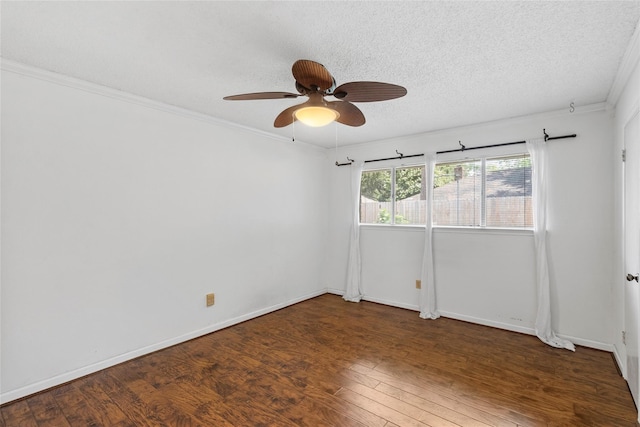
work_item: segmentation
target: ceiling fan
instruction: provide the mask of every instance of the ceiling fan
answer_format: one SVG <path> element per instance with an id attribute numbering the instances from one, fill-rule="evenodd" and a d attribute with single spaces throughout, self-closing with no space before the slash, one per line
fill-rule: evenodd
<path id="1" fill-rule="evenodd" d="M 351 126 L 362 126 L 365 122 L 365 117 L 359 108 L 351 102 L 369 102 L 390 100 L 406 95 L 407 91 L 404 87 L 388 83 L 365 81 L 349 82 L 336 87 L 335 79 L 322 64 L 309 60 L 297 60 L 292 67 L 292 73 L 296 81 L 295 86 L 299 93 L 281 92 L 264 92 L 225 96 L 224 100 L 249 100 L 295 98 L 305 95 L 309 98 L 306 102 L 287 108 L 276 117 L 274 127 L 278 128 L 287 126 L 297 120 L 314 127 L 324 126 L 334 121 Z M 325 96 L 332 96 L 337 99 L 333 101 L 325 100 Z"/>

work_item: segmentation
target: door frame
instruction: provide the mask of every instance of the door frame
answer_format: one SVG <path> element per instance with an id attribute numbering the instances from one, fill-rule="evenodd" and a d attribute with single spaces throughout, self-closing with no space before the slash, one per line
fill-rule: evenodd
<path id="1" fill-rule="evenodd" d="M 621 238 L 622 262 L 620 266 L 625 277 L 628 272 L 627 269 L 627 225 L 628 221 L 627 210 L 627 169 L 628 165 L 626 128 L 635 120 L 640 129 L 640 109 L 637 101 L 632 108 L 630 113 L 623 122 L 621 130 L 621 139 L 623 152 L 622 175 L 622 188 L 621 201 L 622 217 Z M 627 320 L 628 314 L 626 311 L 629 304 L 627 300 L 629 282 L 622 278 L 616 278 L 616 282 L 624 281 L 624 288 L 622 293 L 623 299 L 622 303 L 623 315 L 623 333 L 628 337 L 623 343 L 625 353 L 624 358 L 616 357 L 617 362 L 622 365 L 621 370 L 637 409 L 640 404 L 640 358 L 636 367 L 638 379 L 638 384 L 633 385 L 629 383 L 629 355 L 628 348 L 629 330 Z M 638 346 L 640 347 L 640 298 L 636 302 L 639 312 L 634 327 L 636 334 L 635 339 Z M 634 399 L 633 387 L 636 387 L 636 395 L 638 402 Z M 637 420 L 640 424 L 640 411 Z M 637 239 L 640 241 L 640 233 L 638 233 Z M 637 191 L 640 192 L 640 184 Z M 640 193 L 638 198 L 640 201 Z M 640 258 L 638 262 L 640 266 Z"/>

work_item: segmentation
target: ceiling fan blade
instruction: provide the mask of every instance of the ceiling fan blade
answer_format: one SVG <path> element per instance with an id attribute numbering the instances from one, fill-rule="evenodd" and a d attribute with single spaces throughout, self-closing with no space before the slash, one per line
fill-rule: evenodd
<path id="1" fill-rule="evenodd" d="M 343 101 L 333 101 L 331 102 L 327 102 L 327 105 L 331 108 L 337 111 L 341 115 L 335 120 L 338 122 L 347 125 L 356 127 L 364 125 L 366 121 L 364 116 L 361 110 L 357 107 L 349 102 Z"/>
<path id="2" fill-rule="evenodd" d="M 291 124 L 298 119 L 294 116 L 294 112 L 300 108 L 302 104 L 298 104 L 300 105 L 295 105 L 284 110 L 277 116 L 274 122 L 274 127 L 278 128 L 285 127 Z"/>
<path id="3" fill-rule="evenodd" d="M 342 84 L 333 91 L 333 96 L 344 101 L 355 102 L 370 102 L 390 100 L 406 95 L 407 91 L 404 87 L 397 85 L 379 82 L 360 81 Z"/>
<path id="4" fill-rule="evenodd" d="M 334 79 L 328 71 L 323 65 L 311 60 L 297 60 L 292 67 L 292 72 L 295 80 L 307 89 L 311 89 L 315 86 L 324 91 L 332 87 L 334 83 Z"/>
<path id="5" fill-rule="evenodd" d="M 251 100 L 272 99 L 298 98 L 301 95 L 287 92 L 260 92 L 258 93 L 241 94 L 239 95 L 227 96 L 222 99 L 227 100 Z"/>

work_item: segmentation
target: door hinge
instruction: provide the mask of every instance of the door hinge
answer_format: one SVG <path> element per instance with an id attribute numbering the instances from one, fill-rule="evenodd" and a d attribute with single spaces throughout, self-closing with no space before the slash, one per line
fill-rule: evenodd
<path id="1" fill-rule="evenodd" d="M 622 149 L 622 161 L 625 162 L 626 162 L 626 149 Z"/>
<path id="2" fill-rule="evenodd" d="M 625 346 L 626 344 L 626 331 L 622 331 L 622 342 Z"/>

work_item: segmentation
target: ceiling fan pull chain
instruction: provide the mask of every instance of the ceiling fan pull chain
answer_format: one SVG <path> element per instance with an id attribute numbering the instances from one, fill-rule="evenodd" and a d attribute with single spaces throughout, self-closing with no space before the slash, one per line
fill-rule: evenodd
<path id="1" fill-rule="evenodd" d="M 337 122 L 333 122 L 335 123 L 334 128 L 335 126 L 335 156 L 337 160 L 338 144 L 338 129 Z"/>
<path id="2" fill-rule="evenodd" d="M 336 165 L 339 165 L 338 160 L 338 139 L 337 135 L 338 131 L 337 126 L 337 122 L 333 122 L 335 123 L 335 151 Z"/>

